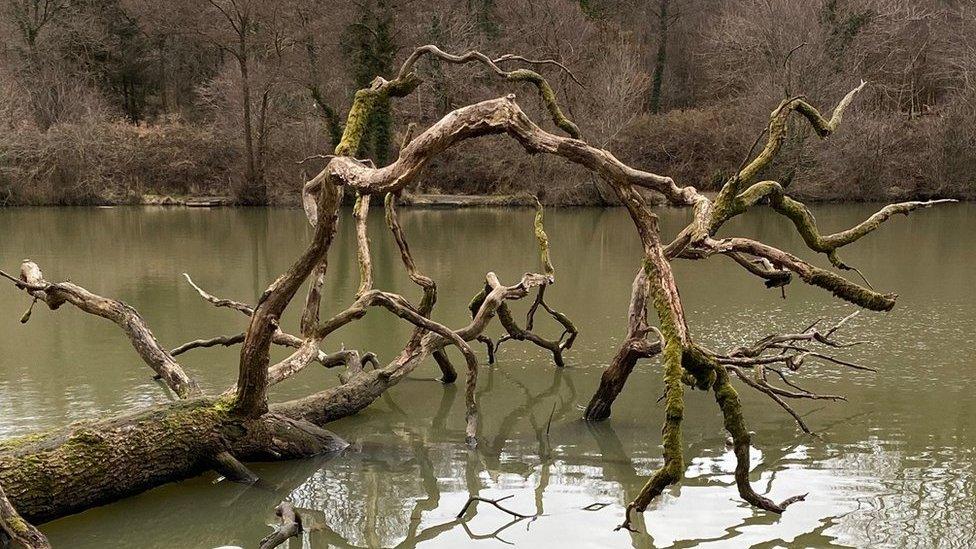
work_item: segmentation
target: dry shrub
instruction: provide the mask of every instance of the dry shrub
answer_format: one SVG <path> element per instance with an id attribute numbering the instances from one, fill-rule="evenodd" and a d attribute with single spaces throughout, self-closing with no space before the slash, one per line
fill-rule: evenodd
<path id="1" fill-rule="evenodd" d="M 45 131 L 25 129 L 0 136 L 0 155 L 4 160 L 0 168 L 0 202 L 7 204 L 94 204 L 138 201 L 146 192 L 176 195 L 222 193 L 222 184 L 235 160 L 236 152 L 205 129 L 171 121 L 148 127 L 116 121 L 85 124 L 59 124 Z"/>
<path id="2" fill-rule="evenodd" d="M 613 145 L 613 150 L 621 160 L 642 169 L 670 175 L 681 185 L 691 185 L 708 190 L 716 189 L 738 167 L 762 126 L 749 126 L 741 121 L 741 114 L 731 107 L 714 107 L 702 109 L 674 110 L 661 115 L 643 115 L 618 135 Z"/>
<path id="3" fill-rule="evenodd" d="M 939 115 L 917 116 L 895 116 L 882 112 L 870 112 L 853 117 L 849 122 L 849 130 L 817 147 L 793 186 L 793 193 L 802 197 L 825 200 L 843 197 L 848 200 L 887 200 L 940 197 L 976 199 L 976 131 L 976 111 L 965 102 L 959 102 Z"/>

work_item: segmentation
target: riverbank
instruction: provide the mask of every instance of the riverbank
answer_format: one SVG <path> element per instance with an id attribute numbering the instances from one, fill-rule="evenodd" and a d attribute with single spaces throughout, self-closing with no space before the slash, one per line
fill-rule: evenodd
<path id="1" fill-rule="evenodd" d="M 525 195 L 467 195 L 445 194 L 408 194 L 401 197 L 399 203 L 404 206 L 426 208 L 442 208 L 446 209 L 476 207 L 525 207 L 535 205 L 532 197 Z M 200 207 L 225 207 L 238 205 L 232 196 L 188 196 L 144 195 L 141 200 L 132 205 Z M 299 206 L 298 201 L 289 201 L 284 203 L 271 205 L 288 206 Z M 124 205 L 122 204 L 101 204 L 105 205 Z"/>
<path id="2" fill-rule="evenodd" d="M 301 143 L 319 143 L 321 137 L 309 135 L 299 143 L 284 143 L 268 153 L 264 192 L 256 192 L 244 183 L 241 153 L 235 140 L 206 126 L 177 120 L 144 125 L 115 121 L 88 124 L 59 124 L 45 131 L 20 126 L 0 135 L 0 206 L 56 206 L 166 204 L 182 205 L 198 198 L 227 197 L 220 204 L 255 203 L 277 206 L 298 206 L 302 183 L 322 168 L 321 161 L 305 162 L 309 154 L 319 151 Z M 976 147 L 948 130 L 975 127 L 976 122 L 944 116 L 876 120 L 860 112 L 849 121 L 855 127 L 830 139 L 790 142 L 791 158 L 783 159 L 760 176 L 788 184 L 790 195 L 808 202 L 885 202 L 938 198 L 976 200 Z M 500 140 L 483 142 L 447 152 L 433 160 L 409 190 L 417 195 L 480 197 L 471 199 L 437 198 L 416 203 L 426 207 L 462 207 L 468 205 L 513 205 L 505 196 L 537 195 L 546 206 L 603 206 L 617 203 L 613 193 L 591 174 L 560 160 L 530 156 L 515 144 Z M 755 141 L 755 128 L 763 126 L 768 110 L 743 121 L 727 109 L 718 108 L 679 110 L 653 116 L 640 116 L 605 147 L 624 163 L 637 169 L 670 175 L 675 181 L 709 191 L 718 190 Z M 730 120 L 737 120 L 737 127 L 726 127 Z"/>
<path id="3" fill-rule="evenodd" d="M 531 207 L 535 205 L 533 197 L 526 195 L 480 195 L 419 193 L 402 195 L 399 201 L 400 206 L 424 209 L 454 209 L 488 207 Z M 150 206 L 202 208 L 243 207 L 234 197 L 223 195 L 167 195 L 147 194 L 120 200 L 103 200 L 73 204 L 52 203 L 28 204 L 0 204 L 0 207 L 39 206 L 90 206 L 101 207 L 124 206 Z M 925 196 L 921 197 L 907 197 L 899 200 L 834 198 L 803 198 L 806 203 L 831 204 L 885 202 L 893 202 L 905 200 L 926 200 L 936 198 L 947 198 L 942 196 Z M 547 207 L 615 207 L 619 204 L 587 203 L 552 203 L 542 200 Z M 288 199 L 265 204 L 264 207 L 285 207 L 299 208 L 302 204 L 297 200 Z M 650 196 L 653 205 L 664 205 L 659 198 Z M 973 197 L 956 198 L 964 203 L 974 201 Z M 705 195 L 713 198 L 716 193 L 712 191 L 704 191 Z"/>

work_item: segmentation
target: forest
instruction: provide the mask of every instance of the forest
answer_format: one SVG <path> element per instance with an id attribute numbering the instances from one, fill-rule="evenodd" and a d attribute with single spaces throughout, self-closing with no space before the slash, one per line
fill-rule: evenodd
<path id="1" fill-rule="evenodd" d="M 196 196 L 225 196 L 240 204 L 298 204 L 301 184 L 323 166 L 320 157 L 337 146 L 355 92 L 379 75 L 390 79 L 414 46 L 433 43 L 450 52 L 478 50 L 495 57 L 509 52 L 557 63 L 541 68 L 589 142 L 609 150 L 627 164 L 653 172 L 667 172 L 682 184 L 717 191 L 757 140 L 771 109 L 783 97 L 801 95 L 832 104 L 862 79 L 869 83 L 848 115 L 857 132 L 841 132 L 823 144 L 809 127 L 790 129 L 787 149 L 765 172 L 789 187 L 792 194 L 809 200 L 854 201 L 976 196 L 976 106 L 975 5 L 963 0 L 646 0 L 429 0 L 278 0 L 171 0 L 164 11 L 148 0 L 1 0 L 0 5 L 0 205 L 124 204 Z M 510 195 L 529 192 L 554 205 L 603 205 L 615 203 L 611 189 L 596 177 L 562 160 L 527 158 L 513 144 L 496 138 L 497 155 L 472 154 L 483 144 L 466 144 L 433 161 L 425 177 L 405 191 L 417 194 Z M 438 64 L 423 62 L 416 69 L 424 81 L 408 100 L 383 104 L 368 120 L 368 134 L 355 154 L 382 164 L 392 161 L 411 124 L 424 128 L 457 107 L 512 91 L 534 95 L 527 85 L 514 90 L 477 67 L 461 67 L 448 76 Z M 544 102 L 527 98 L 520 103 L 534 119 L 543 119 Z"/>

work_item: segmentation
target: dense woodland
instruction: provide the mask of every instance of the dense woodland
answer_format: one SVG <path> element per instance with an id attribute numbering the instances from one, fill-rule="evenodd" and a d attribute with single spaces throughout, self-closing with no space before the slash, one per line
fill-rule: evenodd
<path id="1" fill-rule="evenodd" d="M 430 43 L 456 53 L 475 48 L 495 57 L 509 52 L 561 61 L 571 72 L 540 66 L 589 143 L 607 147 L 631 166 L 672 175 L 679 184 L 716 190 L 748 153 L 773 109 L 783 98 L 802 95 L 815 105 L 831 106 L 862 79 L 868 82 L 843 131 L 823 142 L 804 124 L 791 129 L 783 153 L 767 170 L 800 198 L 857 200 L 921 197 L 976 198 L 976 6 L 964 0 L 646 0 L 423 0 L 0 0 L 0 204 L 75 204 L 139 202 L 145 194 L 181 196 L 218 193 L 251 204 L 297 202 L 302 183 L 324 163 L 304 158 L 333 151 L 355 91 L 379 75 L 390 78 L 413 47 Z M 526 157 L 511 140 L 495 137 L 490 154 L 478 154 L 485 142 L 472 142 L 441 155 L 411 190 L 418 193 L 534 193 L 550 204 L 613 203 L 613 193 L 594 176 L 558 158 Z M 383 165 L 393 158 L 409 123 L 424 128 L 457 106 L 514 92 L 536 121 L 544 107 L 531 86 L 506 84 L 477 66 L 447 65 L 425 59 L 417 69 L 424 82 L 409 98 L 380 106 L 357 155 Z"/>

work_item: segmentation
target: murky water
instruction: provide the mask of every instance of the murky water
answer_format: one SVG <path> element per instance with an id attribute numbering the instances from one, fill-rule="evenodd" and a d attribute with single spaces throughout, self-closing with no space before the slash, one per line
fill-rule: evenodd
<path id="1" fill-rule="evenodd" d="M 819 437 L 806 436 L 771 402 L 744 388 L 745 413 L 754 438 L 757 489 L 775 499 L 809 491 L 809 497 L 780 516 L 754 510 L 738 498 L 732 483 L 733 457 L 725 449 L 721 420 L 711 395 L 688 391 L 685 417 L 686 479 L 649 508 L 638 525 L 642 533 L 613 532 L 627 503 L 660 461 L 661 373 L 655 360 L 640 364 L 608 422 L 590 426 L 578 419 L 624 331 L 629 288 L 638 260 L 638 243 L 624 210 L 552 210 L 547 218 L 558 282 L 546 296 L 580 325 L 581 337 L 559 372 L 542 351 L 509 341 L 480 378 L 481 447 L 470 452 L 463 442 L 463 387 L 445 387 L 432 380 L 437 368 L 428 364 L 360 415 L 330 425 L 354 446 L 337 459 L 254 465 L 266 485 L 247 489 L 206 475 L 43 525 L 56 548 L 252 546 L 268 532 L 275 503 L 288 496 L 301 508 L 309 530 L 291 547 L 457 547 L 462 545 L 539 547 L 976 546 L 976 348 L 975 275 L 976 205 L 955 205 L 902 218 L 846 250 L 844 258 L 861 268 L 876 287 L 902 294 L 892 314 L 861 313 L 843 336 L 870 341 L 842 356 L 880 369 L 876 375 L 808 361 L 795 379 L 813 390 L 845 394 L 848 403 L 807 402 L 796 405 Z M 164 345 L 243 330 L 244 317 L 206 305 L 179 276 L 183 271 L 217 295 L 252 301 L 297 255 L 311 233 L 300 212 L 287 210 L 114 209 L 0 209 L 0 268 L 14 273 L 23 257 L 35 259 L 51 280 L 68 279 L 138 307 Z M 114 324 L 65 307 L 55 313 L 38 308 L 27 326 L 18 323 L 28 298 L 4 283 L 0 295 L 0 439 L 167 399 Z M 538 266 L 529 210 L 407 211 L 401 217 L 419 265 L 440 284 L 437 320 L 456 327 L 466 322 L 466 303 L 490 269 L 509 282 Z M 801 329 L 816 318 L 839 319 L 854 309 L 794 282 L 785 299 L 722 257 L 699 262 L 676 262 L 675 269 L 694 335 L 708 347 L 725 348 L 777 331 Z M 391 359 L 411 332 L 403 322 L 379 311 L 334 335 L 328 346 L 366 349 Z M 325 315 L 349 302 L 358 282 L 348 221 L 332 254 Z M 182 363 L 207 389 L 218 392 L 235 380 L 237 349 L 216 348 L 185 354 Z M 377 286 L 416 296 L 376 210 L 371 223 Z M 770 212 L 757 212 L 728 226 L 725 233 L 752 236 L 795 250 L 803 249 L 791 226 Z M 335 373 L 311 368 L 273 390 L 274 399 L 294 398 L 336 383 Z M 512 496 L 505 505 L 540 518 L 511 523 L 509 516 L 482 503 L 461 522 L 454 518 L 469 495 Z M 818 206 L 818 219 L 826 230 L 842 228 L 871 213 L 873 206 Z M 685 212 L 663 211 L 664 230 L 670 234 L 685 221 Z M 283 325 L 295 326 L 295 310 Z"/>

